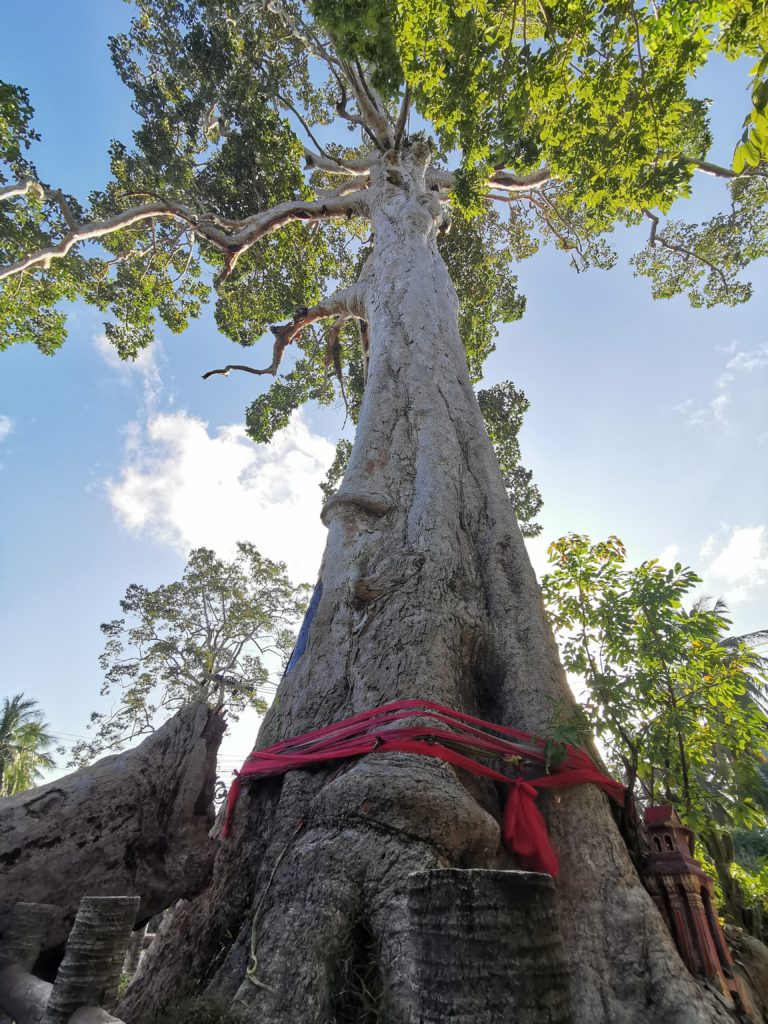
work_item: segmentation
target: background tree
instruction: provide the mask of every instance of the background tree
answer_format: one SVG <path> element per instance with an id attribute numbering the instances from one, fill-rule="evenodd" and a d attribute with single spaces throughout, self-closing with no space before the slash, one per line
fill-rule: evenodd
<path id="1" fill-rule="evenodd" d="M 95 712 L 90 716 L 95 736 L 72 747 L 73 762 L 82 764 L 154 730 L 161 722 L 187 705 L 203 703 L 235 720 L 244 708 L 268 709 L 264 695 L 275 660 L 283 665 L 295 641 L 293 627 L 305 608 L 305 586 L 293 587 L 283 565 L 262 557 L 253 544 L 240 542 L 234 559 L 226 561 L 207 548 L 192 549 L 181 580 L 152 590 L 136 583 L 129 586 L 120 604 L 124 616 L 100 626 L 107 640 L 100 662 L 105 675 L 101 696 L 117 695 L 117 704 L 109 713 Z"/>
<path id="2" fill-rule="evenodd" d="M 760 860 L 768 818 L 768 793 L 765 787 L 768 679 L 763 662 L 742 638 L 729 637 L 725 603 L 695 599 L 687 611 L 684 605 L 702 579 L 679 563 L 669 570 L 653 559 L 633 568 L 626 567 L 626 551 L 616 536 L 593 544 L 587 536 L 570 534 L 548 547 L 553 570 L 542 578 L 545 601 L 568 670 L 578 677 L 585 693 L 578 709 L 564 708 L 555 726 L 565 737 L 580 725 L 597 734 L 612 766 L 643 805 L 671 802 L 687 825 L 699 832 L 711 864 L 717 869 L 726 912 L 738 924 L 754 924 L 759 936 L 762 922 L 744 914 L 742 894 L 729 866 L 734 860 L 734 846 L 744 850 L 740 874 L 752 902 L 759 906 L 766 879 Z"/>
<path id="3" fill-rule="evenodd" d="M 53 757 L 46 751 L 54 742 L 42 713 L 37 707 L 37 701 L 24 698 L 24 694 L 18 694 L 11 698 L 4 698 L 0 716 L 0 796 L 10 796 L 31 788 L 42 778 L 42 769 L 55 767 Z"/>
<path id="4" fill-rule="evenodd" d="M 580 269 L 614 263 L 606 237 L 615 223 L 649 222 L 650 273 L 659 295 L 687 289 L 695 301 L 745 301 L 744 262 L 765 254 L 765 167 L 752 151 L 741 170 L 711 165 L 706 104 L 688 96 L 687 84 L 716 45 L 731 57 L 760 50 L 763 12 L 736 4 L 461 4 L 331 2 L 259 4 L 235 0 L 139 0 L 132 29 L 111 41 L 114 60 L 140 121 L 132 146 L 112 145 L 112 180 L 83 205 L 44 183 L 22 159 L 30 117 L 18 94 L 0 245 L 4 337 L 55 349 L 66 331 L 56 300 L 78 295 L 110 313 L 106 333 L 126 359 L 151 342 L 155 317 L 179 331 L 215 291 L 217 323 L 231 340 L 249 347 L 270 329 L 272 352 L 261 367 L 235 363 L 205 376 L 237 370 L 277 379 L 247 410 L 248 431 L 266 442 L 302 402 L 342 400 L 357 423 L 356 438 L 341 485 L 323 507 L 329 540 L 302 638 L 258 739 L 263 746 L 397 698 L 421 696 L 541 735 L 567 687 L 509 497 L 473 391 L 494 339 L 493 321 L 522 312 L 510 265 L 551 241 Z M 173 916 L 123 1003 L 120 1016 L 149 1024 L 183 984 L 211 985 L 261 1024 L 344 1019 L 347 972 L 376 981 L 379 1019 L 396 1022 L 419 1016 L 409 959 L 408 876 L 439 867 L 513 867 L 501 843 L 499 795 L 428 759 L 366 757 L 340 772 L 293 773 L 281 783 L 255 788 L 239 808 L 232 839 L 222 845 L 208 891 Z M 586 786 L 550 805 L 549 822 L 562 862 L 556 901 L 574 1022 L 716 1021 L 725 1011 L 690 980 L 636 875 L 601 796 Z M 733 202 L 722 229 L 682 239 L 661 221 L 700 170 L 731 182 Z M 482 978 L 467 975 L 457 982 L 469 998 L 484 991 Z M 281 358 L 290 344 L 297 346 L 294 364 L 280 377 Z"/>

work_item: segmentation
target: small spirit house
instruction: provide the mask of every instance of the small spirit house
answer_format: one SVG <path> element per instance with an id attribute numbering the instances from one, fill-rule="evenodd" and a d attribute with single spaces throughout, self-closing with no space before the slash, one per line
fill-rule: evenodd
<path id="1" fill-rule="evenodd" d="M 645 885 L 665 920 L 684 962 L 693 975 L 707 979 L 719 987 L 723 994 L 732 999 L 737 1009 L 748 1012 L 750 1002 L 734 973 L 732 959 L 717 914 L 713 899 L 713 882 L 693 857 L 693 832 L 682 823 L 671 805 L 646 808 L 644 817 L 649 845 L 649 853 L 643 873 Z"/>

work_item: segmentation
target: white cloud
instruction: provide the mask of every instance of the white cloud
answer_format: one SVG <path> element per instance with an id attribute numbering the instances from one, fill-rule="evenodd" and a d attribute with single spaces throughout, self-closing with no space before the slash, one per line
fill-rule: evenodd
<path id="1" fill-rule="evenodd" d="M 694 428 L 701 426 L 706 421 L 706 413 L 704 409 L 696 406 L 692 399 L 686 399 L 685 401 L 675 406 L 673 411 L 678 412 L 683 418 L 687 427 Z"/>
<path id="2" fill-rule="evenodd" d="M 729 374 L 730 378 L 727 383 L 731 382 L 734 375 L 738 373 L 750 374 L 756 371 L 768 368 L 768 345 L 763 345 L 752 351 L 736 351 L 732 359 L 727 363 L 725 374 Z"/>
<path id="3" fill-rule="evenodd" d="M 222 426 L 212 437 L 205 422 L 182 412 L 152 415 L 140 435 L 133 430 L 119 480 L 107 482 L 108 497 L 120 522 L 130 531 L 145 534 L 187 556 L 190 547 L 205 545 L 228 557 L 239 540 L 252 541 L 266 556 L 286 561 L 295 581 L 313 581 L 318 571 L 326 534 L 319 517 L 322 496 L 318 486 L 333 459 L 334 445 L 310 431 L 301 413 L 294 414 L 288 427 L 277 434 L 271 444 L 258 446 L 248 440 L 240 424 Z"/>
<path id="4" fill-rule="evenodd" d="M 709 404 L 715 418 L 724 425 L 728 424 L 726 410 L 731 401 L 733 389 L 738 377 L 750 375 L 755 372 L 768 368 L 768 345 L 762 345 L 750 351 L 738 350 L 735 346 L 730 350 L 731 357 L 726 364 L 724 371 L 719 376 L 716 383 L 716 393 Z"/>
<path id="5" fill-rule="evenodd" d="M 726 425 L 728 421 L 726 413 L 726 409 L 730 402 L 730 394 L 725 390 L 717 393 L 710 403 L 710 408 L 715 419 Z"/>
<path id="6" fill-rule="evenodd" d="M 13 421 L 6 415 L 0 415 L 0 442 L 4 441 L 9 436 L 13 429 Z"/>
<path id="7" fill-rule="evenodd" d="M 729 537 L 721 539 L 719 552 L 714 556 L 704 572 L 707 580 L 714 581 L 716 590 L 724 590 L 724 596 L 730 603 L 744 601 L 758 587 L 768 582 L 768 531 L 764 524 L 752 527 L 737 527 L 732 529 Z M 713 555 L 717 545 L 714 537 L 709 537 L 705 543 L 702 554 Z"/>
<path id="8" fill-rule="evenodd" d="M 140 377 L 142 383 L 144 403 L 147 412 L 155 407 L 162 388 L 162 384 L 158 362 L 158 355 L 160 351 L 160 343 L 156 340 L 151 346 L 140 351 L 135 360 L 122 360 L 104 332 L 93 336 L 93 342 L 95 349 L 106 365 L 127 381 Z"/>
<path id="9" fill-rule="evenodd" d="M 716 537 L 714 534 L 710 534 L 703 543 L 699 551 L 700 557 L 706 559 L 712 556 L 716 547 Z"/>
<path id="10" fill-rule="evenodd" d="M 680 559 L 680 549 L 678 545 L 670 543 L 658 554 L 658 562 L 665 568 L 669 568 L 675 565 Z"/>
<path id="11" fill-rule="evenodd" d="M 700 404 L 688 399 L 676 406 L 674 411 L 679 412 L 688 428 L 696 428 L 715 422 L 724 427 L 730 426 L 729 414 L 735 386 L 740 378 L 768 369 L 768 344 L 760 345 L 751 350 L 739 350 L 737 342 L 733 341 L 722 350 L 730 357 L 715 382 L 714 394 L 707 404 Z"/>

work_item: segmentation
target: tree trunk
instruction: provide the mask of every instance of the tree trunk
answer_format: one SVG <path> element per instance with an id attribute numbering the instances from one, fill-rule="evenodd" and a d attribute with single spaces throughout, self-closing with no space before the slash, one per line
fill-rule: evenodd
<path id="1" fill-rule="evenodd" d="M 553 700 L 571 699 L 547 622 L 537 584 L 473 392 L 457 327 L 457 298 L 435 243 L 444 212 L 423 181 L 428 147 L 416 144 L 399 160 L 387 153 L 373 169 L 369 194 L 376 246 L 362 276 L 371 337 L 369 376 L 353 452 L 342 485 L 323 510 L 328 536 L 306 648 L 286 673 L 258 738 L 261 747 L 398 698 L 420 697 L 539 734 L 546 732 Z M 183 980 L 194 979 L 227 993 L 253 1024 L 320 1024 L 378 1020 L 396 1024 L 412 1021 L 413 969 L 408 901 L 409 875 L 439 868 L 515 868 L 500 842 L 500 801 L 495 788 L 435 760 L 411 755 L 375 753 L 334 771 L 300 772 L 253 787 L 238 804 L 233 834 L 220 848 L 210 889 L 167 920 L 118 1011 L 130 1024 L 150 1024 Z M 592 787 L 583 787 L 543 801 L 562 866 L 556 889 L 570 1011 L 576 1024 L 639 1024 L 653 1018 L 669 1024 L 701 1024 L 730 1018 L 689 976 L 631 864 L 604 797 Z M 364 1007 L 348 993 L 355 977 L 379 1008 Z M 476 1024 L 497 1019 L 477 1012 Z"/>
<path id="2" fill-rule="evenodd" d="M 43 948 L 54 952 L 63 946 L 83 895 L 114 896 L 139 895 L 142 899 L 138 922 L 143 922 L 180 898 L 199 892 L 209 879 L 215 846 L 207 835 L 213 823 L 213 793 L 216 775 L 216 755 L 225 725 L 221 717 L 200 706 L 180 712 L 136 748 L 102 759 L 91 766 L 42 787 L 0 801 L 0 922 L 7 920 L 11 905 L 20 900 L 53 904 L 57 907 Z"/>

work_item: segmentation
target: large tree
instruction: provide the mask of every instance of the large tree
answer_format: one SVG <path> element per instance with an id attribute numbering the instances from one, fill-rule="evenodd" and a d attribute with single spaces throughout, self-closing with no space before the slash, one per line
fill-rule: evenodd
<path id="1" fill-rule="evenodd" d="M 604 236 L 615 223 L 650 223 L 649 245 L 634 263 L 661 296 L 685 290 L 696 304 L 743 301 L 750 293 L 739 272 L 766 249 L 766 170 L 761 162 L 764 92 L 756 79 L 753 124 L 735 170 L 710 164 L 706 104 L 689 98 L 686 85 L 714 47 L 731 56 L 761 53 L 765 17 L 759 4 L 723 3 L 444 3 L 316 0 L 310 4 L 232 0 L 140 0 L 132 30 L 112 41 L 113 58 L 142 122 L 132 146 L 112 145 L 113 179 L 85 205 L 44 183 L 26 157 L 31 112 L 24 92 L 6 89 L 1 143 L 8 167 L 0 252 L 6 284 L 0 314 L 6 340 L 32 341 L 48 353 L 63 341 L 66 326 L 56 300 L 79 295 L 111 313 L 106 332 L 126 359 L 151 342 L 155 316 L 180 331 L 215 290 L 217 324 L 234 341 L 250 347 L 278 320 L 267 365 L 226 367 L 277 378 L 247 412 L 250 436 L 266 442 L 304 400 L 331 401 L 336 386 L 358 427 L 343 481 L 323 506 L 328 542 L 303 637 L 259 736 L 260 747 L 398 698 L 422 697 L 539 734 L 547 732 L 553 705 L 570 698 L 536 583 L 472 386 L 493 346 L 493 322 L 522 312 L 510 265 L 551 241 L 582 268 L 615 260 Z M 406 891 L 408 874 L 435 867 L 504 868 L 516 865 L 501 845 L 499 794 L 438 761 L 406 755 L 373 755 L 337 771 L 299 772 L 249 790 L 238 806 L 232 837 L 221 844 L 208 892 L 172 916 L 123 1004 L 122 1016 L 147 1023 L 189 982 L 219 990 L 251 1020 L 275 1024 L 366 1019 L 364 1002 L 377 992 L 379 1020 L 405 1021 L 414 995 Z M 629 1021 L 705 1022 L 729 1016 L 689 978 L 630 862 L 604 797 L 585 785 L 545 807 L 562 867 L 557 883 L 557 921 L 564 940 L 569 1008 L 578 1023 Z M 730 208 L 704 226 L 661 222 L 698 171 L 717 175 L 730 185 Z M 501 395 L 489 404 L 491 436 L 499 442 Z M 293 341 L 300 348 L 291 370 L 280 377 L 282 354 Z M 483 982 L 468 974 L 466 992 Z"/>

